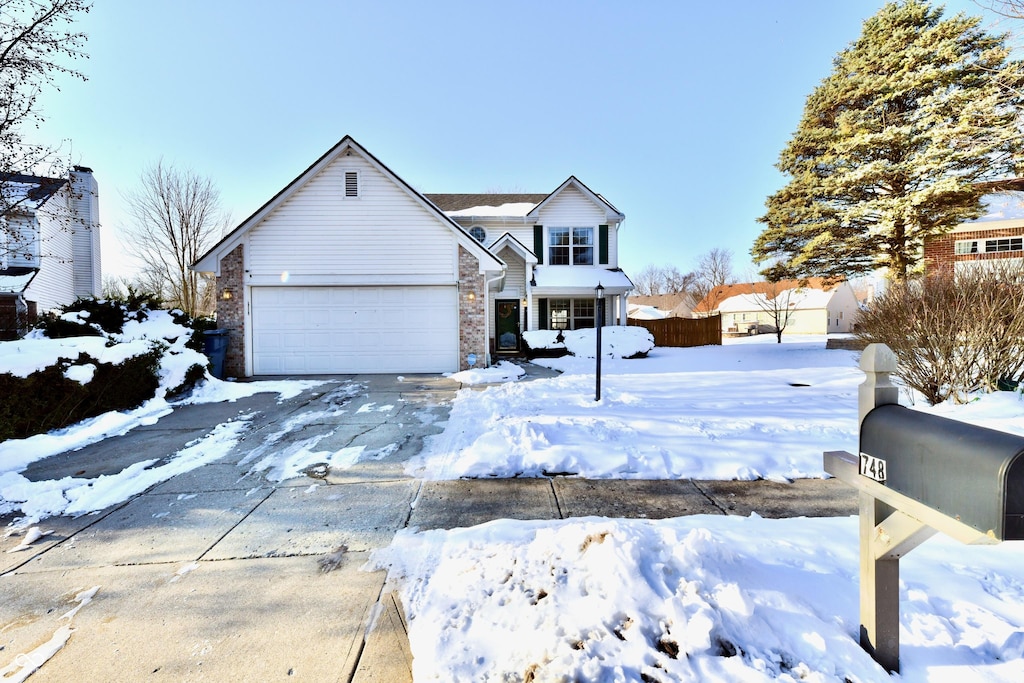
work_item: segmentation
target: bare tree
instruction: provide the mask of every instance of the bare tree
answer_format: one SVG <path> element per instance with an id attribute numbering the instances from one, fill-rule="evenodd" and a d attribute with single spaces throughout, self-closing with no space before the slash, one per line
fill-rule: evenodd
<path id="1" fill-rule="evenodd" d="M 632 277 L 637 295 L 646 296 L 654 296 L 668 294 L 690 294 L 695 277 L 693 273 L 682 273 L 676 266 L 656 266 L 652 264 L 648 264 Z"/>
<path id="2" fill-rule="evenodd" d="M 761 311 L 767 314 L 775 329 L 777 343 L 781 344 L 783 332 L 788 325 L 793 313 L 793 307 L 799 295 L 800 289 L 787 288 L 785 283 L 768 281 L 764 293 L 756 293 L 752 295 L 756 304 Z"/>
<path id="3" fill-rule="evenodd" d="M 998 14 L 1011 18 L 1024 19 L 1024 0 L 974 0 L 977 5 L 990 10 Z"/>
<path id="4" fill-rule="evenodd" d="M 696 267 L 693 273 L 694 279 L 691 288 L 696 301 L 703 304 L 698 312 L 703 313 L 710 313 L 717 308 L 719 301 L 712 296 L 716 288 L 735 283 L 736 279 L 732 267 L 732 252 L 727 249 L 715 247 L 698 258 Z"/>
<path id="5" fill-rule="evenodd" d="M 182 171 L 159 162 L 142 172 L 138 189 L 124 194 L 133 223 L 123 229 L 127 251 L 142 263 L 141 281 L 169 304 L 182 309 L 191 316 L 207 315 L 212 309 L 212 296 L 208 282 L 189 268 L 209 248 L 228 220 L 221 208 L 218 190 L 210 179 L 189 170 Z"/>
<path id="6" fill-rule="evenodd" d="M 88 57 L 83 50 L 87 35 L 69 29 L 77 15 L 88 12 L 92 6 L 81 0 L 0 0 L 0 217 L 13 213 L 20 204 L 31 199 L 23 189 L 21 174 L 41 174 L 63 176 L 65 170 L 56 160 L 56 151 L 48 146 L 26 140 L 23 129 L 38 126 L 44 119 L 37 100 L 44 88 L 56 87 L 56 77 L 65 76 L 85 80 L 85 75 L 66 63 Z"/>

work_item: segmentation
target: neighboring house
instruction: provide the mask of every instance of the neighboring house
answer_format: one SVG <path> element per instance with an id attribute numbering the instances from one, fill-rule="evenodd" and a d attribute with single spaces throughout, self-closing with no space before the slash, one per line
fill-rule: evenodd
<path id="1" fill-rule="evenodd" d="M 995 262 L 1024 264 L 1024 178 L 985 183 L 981 186 L 990 190 L 981 200 L 986 209 L 986 215 L 978 219 L 960 224 L 949 233 L 936 237 L 926 238 L 924 242 L 924 254 L 926 269 L 942 269 L 951 267 L 959 269 Z"/>
<path id="2" fill-rule="evenodd" d="M 628 304 L 628 318 L 635 320 L 660 320 L 668 318 L 670 312 L 660 309 L 653 305 L 645 304 L 631 303 Z"/>
<path id="3" fill-rule="evenodd" d="M 0 326 L 0 334 L 9 339 L 24 330 L 37 314 L 70 303 L 81 297 L 100 296 L 102 287 L 98 201 L 98 187 L 91 170 L 77 165 L 66 180 L 17 174 L 0 175 Z"/>
<path id="4" fill-rule="evenodd" d="M 710 307 L 709 299 L 718 302 L 714 311 L 721 314 L 723 334 L 752 334 L 775 331 L 775 305 L 784 305 L 789 314 L 785 317 L 784 334 L 822 334 L 851 332 L 858 308 L 857 299 L 849 283 L 843 282 L 827 287 L 817 277 L 803 284 L 796 281 L 746 283 L 716 287 L 701 304 Z"/>
<path id="5" fill-rule="evenodd" d="M 487 364 L 495 353 L 517 353 L 523 330 L 593 327 L 595 319 L 595 286 L 603 285 L 609 321 L 626 322 L 626 297 L 633 285 L 617 267 L 617 237 L 623 214 L 572 176 L 548 195 L 421 195 L 348 135 L 197 261 L 192 269 L 216 274 L 218 327 L 230 330 L 225 372 L 235 376 L 332 373 L 447 372 Z"/>
<path id="6" fill-rule="evenodd" d="M 629 297 L 629 317 L 640 319 L 651 319 L 672 317 L 689 318 L 693 317 L 693 300 L 690 295 L 682 293 L 674 294 L 648 295 L 633 295 Z M 649 309 L 656 309 L 656 313 Z"/>

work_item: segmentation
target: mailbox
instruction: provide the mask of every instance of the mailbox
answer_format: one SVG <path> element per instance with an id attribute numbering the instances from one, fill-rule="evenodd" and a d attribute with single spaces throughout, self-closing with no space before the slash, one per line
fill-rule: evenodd
<path id="1" fill-rule="evenodd" d="M 874 408 L 862 419 L 860 437 L 860 473 L 973 528 L 992 535 L 997 540 L 1024 540 L 1024 437 L 980 427 L 891 404 Z"/>

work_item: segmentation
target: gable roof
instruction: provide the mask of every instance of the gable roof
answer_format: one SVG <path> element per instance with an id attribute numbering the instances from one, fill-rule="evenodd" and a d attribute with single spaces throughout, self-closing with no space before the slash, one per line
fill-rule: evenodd
<path id="1" fill-rule="evenodd" d="M 483 262 L 488 260 L 494 267 L 487 270 L 504 270 L 505 264 L 465 231 L 462 227 L 370 153 L 350 136 L 347 135 L 234 229 L 191 266 L 194 271 L 219 273 L 220 260 L 241 243 L 243 236 L 276 209 L 325 168 L 345 153 L 357 153 L 453 231 L 460 245 Z"/>
<path id="2" fill-rule="evenodd" d="M 760 294 L 770 299 L 775 295 L 787 290 L 801 288 L 834 292 L 843 282 L 836 282 L 829 284 L 822 278 L 815 277 L 804 280 L 783 280 L 775 283 L 765 281 L 752 283 L 741 283 L 715 286 L 693 309 L 707 314 L 718 309 L 720 303 L 735 296 Z"/>
<path id="3" fill-rule="evenodd" d="M 526 263 L 535 264 L 538 262 L 536 255 L 511 234 L 506 232 L 491 244 L 490 249 L 496 254 L 507 247 L 518 253 Z"/>
<path id="4" fill-rule="evenodd" d="M 558 195 L 569 187 L 574 187 L 591 200 L 603 208 L 606 215 L 606 219 L 613 219 L 619 221 L 623 221 L 626 216 L 612 205 L 600 195 L 594 192 L 574 176 L 570 176 L 567 180 L 535 206 L 526 216 L 536 218 L 541 210 Z"/>

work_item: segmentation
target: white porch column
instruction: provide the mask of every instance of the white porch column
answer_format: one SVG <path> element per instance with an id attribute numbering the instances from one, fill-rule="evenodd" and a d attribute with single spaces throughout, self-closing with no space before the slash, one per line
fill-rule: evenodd
<path id="1" fill-rule="evenodd" d="M 619 314 L 618 325 L 626 325 L 628 316 L 628 294 L 623 294 L 618 296 L 619 304 L 619 309 L 618 316 Z"/>

